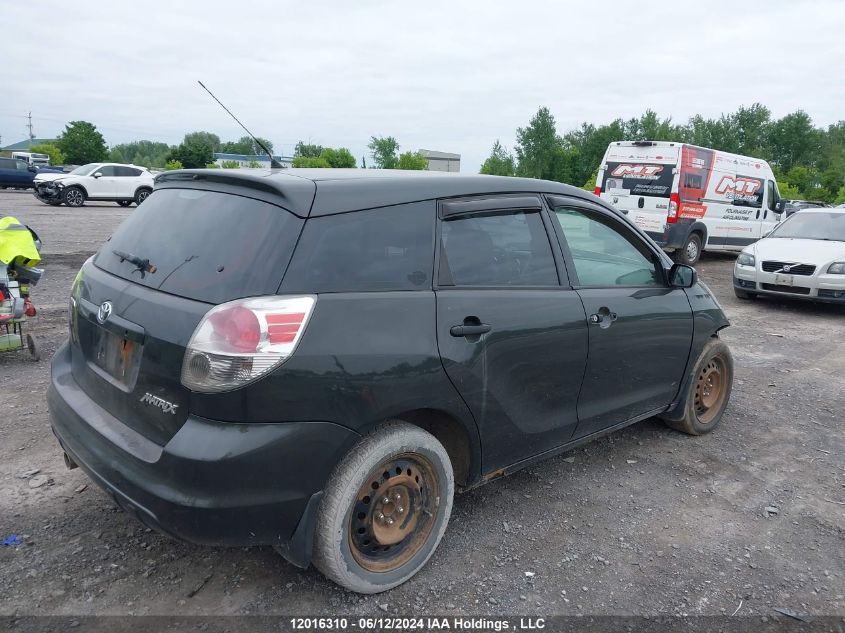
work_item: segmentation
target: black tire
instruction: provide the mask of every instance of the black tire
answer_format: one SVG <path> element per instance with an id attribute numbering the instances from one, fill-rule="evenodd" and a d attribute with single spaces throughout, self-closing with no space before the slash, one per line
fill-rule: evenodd
<path id="1" fill-rule="evenodd" d="M 117 201 L 117 204 L 122 207 L 126 207 L 130 206 L 133 202 L 135 200 L 119 200 L 121 201 Z"/>
<path id="2" fill-rule="evenodd" d="M 755 299 L 757 295 L 753 293 L 734 287 L 734 292 L 736 297 L 743 300 L 748 300 Z"/>
<path id="3" fill-rule="evenodd" d="M 674 252 L 674 258 L 676 262 L 690 266 L 696 264 L 700 258 L 702 250 L 702 237 L 700 233 L 696 232 L 691 232 L 683 246 Z"/>
<path id="4" fill-rule="evenodd" d="M 81 188 L 76 186 L 72 186 L 65 189 L 62 195 L 62 202 L 69 207 L 80 207 L 84 205 L 87 197 L 84 190 Z"/>
<path id="5" fill-rule="evenodd" d="M 33 360 L 37 362 L 41 360 L 40 349 L 35 339 L 31 334 L 26 334 L 26 345 L 29 352 Z"/>
<path id="6" fill-rule="evenodd" d="M 388 590 L 407 581 L 423 567 L 434 552 L 446 528 L 451 512 L 454 490 L 454 475 L 448 455 L 441 443 L 426 431 L 400 421 L 390 421 L 365 436 L 336 466 L 325 489 L 317 514 L 313 558 L 314 565 L 327 577 L 343 587 L 359 593 L 372 594 Z"/>
<path id="7" fill-rule="evenodd" d="M 734 372 L 733 360 L 728 346 L 718 338 L 711 338 L 705 345 L 692 370 L 683 411 L 673 412 L 675 415 L 662 416 L 667 425 L 679 431 L 692 435 L 702 435 L 710 432 L 718 426 L 726 409 L 731 395 Z M 676 417 L 679 413 L 684 416 L 679 419 L 669 419 Z"/>
<path id="8" fill-rule="evenodd" d="M 148 188 L 141 188 L 136 192 L 134 200 L 137 206 L 140 206 L 145 199 L 152 193 L 152 190 Z"/>

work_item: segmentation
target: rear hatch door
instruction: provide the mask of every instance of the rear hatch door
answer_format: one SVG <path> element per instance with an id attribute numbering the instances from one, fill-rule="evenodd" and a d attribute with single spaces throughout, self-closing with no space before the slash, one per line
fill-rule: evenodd
<path id="1" fill-rule="evenodd" d="M 155 191 L 119 228 L 83 268 L 74 287 L 71 309 L 71 350 L 74 378 L 89 397 L 125 424 L 162 446 L 186 421 L 191 392 L 181 385 L 180 377 L 185 348 L 202 316 L 214 305 L 244 297 L 276 294 L 304 221 L 279 206 L 240 195 L 197 189 L 169 188 Z"/>

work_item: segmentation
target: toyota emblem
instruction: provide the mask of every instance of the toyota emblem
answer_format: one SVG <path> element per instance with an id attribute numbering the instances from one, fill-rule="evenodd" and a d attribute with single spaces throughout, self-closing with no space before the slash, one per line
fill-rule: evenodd
<path id="1" fill-rule="evenodd" d="M 97 313 L 97 318 L 98 322 L 102 324 L 106 322 L 110 316 L 112 312 L 113 307 L 110 301 L 104 301 L 100 306 Z"/>

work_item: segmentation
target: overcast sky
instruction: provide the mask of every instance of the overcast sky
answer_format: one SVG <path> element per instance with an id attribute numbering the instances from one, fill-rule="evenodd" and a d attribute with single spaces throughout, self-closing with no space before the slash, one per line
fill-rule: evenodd
<path id="1" fill-rule="evenodd" d="M 37 137 L 55 137 L 68 121 L 82 119 L 96 123 L 109 145 L 141 139 L 178 143 L 186 131 L 209 130 L 230 141 L 243 132 L 195 83 L 199 78 L 256 133 L 272 140 L 277 151 L 290 154 L 297 139 L 350 148 L 360 161 L 371 135 L 395 135 L 403 150 L 423 148 L 461 153 L 463 171 L 476 171 L 497 138 L 511 148 L 517 126 L 524 126 L 539 106 L 549 106 L 562 133 L 586 120 L 596 123 L 635 116 L 650 108 L 681 123 L 696 112 L 710 117 L 759 100 L 778 117 L 801 107 L 821 126 L 845 118 L 845 1 L 824 1 L 602 2 L 384 1 L 259 2 L 245 1 L 31 2 L 0 0 L 0 37 L 4 56 L 0 69 L 0 134 L 3 146 L 26 138 L 25 115 L 31 110 Z"/>

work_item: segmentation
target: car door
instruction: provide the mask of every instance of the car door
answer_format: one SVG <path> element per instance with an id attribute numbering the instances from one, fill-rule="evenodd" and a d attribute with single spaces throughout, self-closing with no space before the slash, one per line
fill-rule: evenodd
<path id="1" fill-rule="evenodd" d="M 95 169 L 90 176 L 85 178 L 85 185 L 89 198 L 108 198 L 115 197 L 117 188 L 115 170 L 114 166 L 108 165 L 102 165 Z"/>
<path id="2" fill-rule="evenodd" d="M 589 325 L 589 352 L 584 379 L 577 405 L 579 423 L 573 437 L 583 437 L 634 418 L 656 412 L 670 404 L 677 393 L 684 373 L 691 347 L 693 326 L 691 306 L 683 289 L 669 287 L 661 254 L 627 223 L 613 213 L 595 205 L 573 201 L 563 197 L 549 198 L 571 281 L 583 303 Z"/>
<path id="3" fill-rule="evenodd" d="M 135 192 L 138 182 L 138 178 L 141 174 L 141 170 L 135 168 L 124 166 L 115 166 L 115 197 L 123 199 L 130 199 L 134 198 Z"/>
<path id="4" fill-rule="evenodd" d="M 550 219 L 544 214 L 541 199 L 537 194 L 442 202 L 439 209 L 436 299 L 438 344 L 444 368 L 476 419 L 482 440 L 483 468 L 488 473 L 567 442 L 577 425 L 576 405 L 587 355 L 587 331 L 585 314 L 579 296 L 558 278 L 558 268 L 563 269 L 560 253 L 555 254 L 549 239 Z"/>

